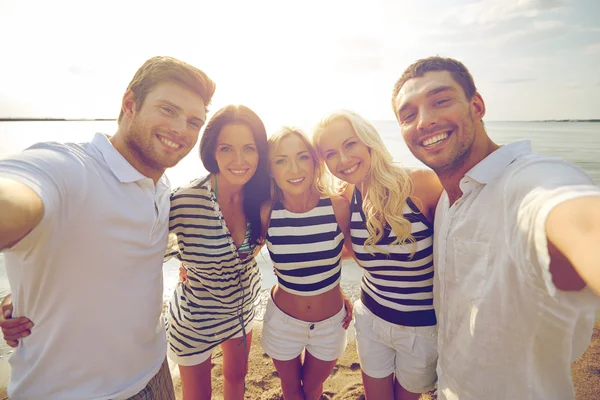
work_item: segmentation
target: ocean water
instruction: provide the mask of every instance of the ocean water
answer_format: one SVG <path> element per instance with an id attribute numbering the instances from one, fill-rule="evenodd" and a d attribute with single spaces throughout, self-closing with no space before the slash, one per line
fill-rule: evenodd
<path id="1" fill-rule="evenodd" d="M 500 144 L 505 144 L 524 139 L 531 140 L 534 151 L 544 154 L 559 156 L 579 166 L 593 178 L 596 184 L 600 184 L 600 123 L 584 122 L 486 122 L 486 129 L 494 141 Z M 117 125 L 114 121 L 55 121 L 51 122 L 0 122 L 0 158 L 22 150 L 34 143 L 42 141 L 71 142 L 81 142 L 90 140 L 95 132 L 113 133 Z M 407 166 L 424 166 L 413 157 L 402 141 L 397 123 L 393 121 L 375 121 L 374 123 L 396 161 Z M 206 173 L 199 160 L 197 147 L 175 167 L 167 172 L 174 188 Z M 358 297 L 361 270 L 353 261 L 344 261 L 342 285 L 345 292 L 354 300 Z M 257 258 L 263 280 L 260 310 L 264 310 L 268 294 L 268 290 L 276 281 L 267 251 L 263 250 Z M 171 260 L 164 265 L 164 299 L 170 298 L 178 279 L 178 262 Z M 3 257 L 0 253 L 0 296 L 4 297 L 10 290 L 3 261 Z M 0 341 L 0 359 L 5 357 L 11 350 Z M 307 130 L 311 124 L 299 125 Z M 269 132 L 275 130 L 267 125 Z"/>

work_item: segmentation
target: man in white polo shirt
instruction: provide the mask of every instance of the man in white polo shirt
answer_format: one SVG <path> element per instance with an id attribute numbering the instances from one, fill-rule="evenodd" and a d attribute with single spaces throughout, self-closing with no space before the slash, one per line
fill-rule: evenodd
<path id="1" fill-rule="evenodd" d="M 28 316 L 35 326 L 28 337 L 23 337 L 10 359 L 11 371 L 8 393 L 11 399 L 174 399 L 173 387 L 165 360 L 166 346 L 164 326 L 160 318 L 162 307 L 162 261 L 167 240 L 170 190 L 164 171 L 173 166 L 191 150 L 206 119 L 206 109 L 214 93 L 215 85 L 203 72 L 192 66 L 170 57 L 153 57 L 138 70 L 123 97 L 117 132 L 111 138 L 98 133 L 91 142 L 82 144 L 39 143 L 17 155 L 0 160 L 0 248 L 3 252 L 13 298 L 14 316 Z"/>
<path id="2" fill-rule="evenodd" d="M 453 59 L 430 57 L 416 62 L 408 67 L 396 84 L 393 93 L 393 105 L 405 142 L 414 155 L 436 172 L 445 189 L 438 204 L 435 217 L 434 258 L 435 262 L 434 299 L 438 321 L 438 399 L 466 400 L 521 399 L 567 400 L 575 398 L 570 369 L 571 362 L 580 357 L 589 344 L 600 290 L 600 190 L 584 172 L 563 160 L 532 153 L 529 141 L 499 146 L 490 139 L 482 122 L 486 109 L 482 96 L 477 92 L 471 75 L 463 64 Z"/>

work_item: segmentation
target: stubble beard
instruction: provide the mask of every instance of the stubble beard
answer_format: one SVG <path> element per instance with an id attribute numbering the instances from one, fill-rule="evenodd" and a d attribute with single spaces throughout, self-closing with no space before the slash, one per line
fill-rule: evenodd
<path id="1" fill-rule="evenodd" d="M 176 165 L 179 160 L 178 158 L 175 162 L 169 161 L 164 157 L 161 157 L 153 146 L 152 142 L 154 134 L 151 131 L 137 116 L 132 122 L 126 139 L 126 143 L 135 157 L 144 165 L 150 169 L 158 171 L 164 171 L 165 169 Z"/>
<path id="2" fill-rule="evenodd" d="M 471 113 L 469 113 L 468 119 L 464 125 L 463 123 L 463 138 L 456 138 L 459 142 L 457 148 L 453 149 L 451 154 L 447 158 L 445 163 L 441 165 L 427 165 L 439 176 L 443 176 L 452 175 L 463 167 L 471 154 L 475 138 L 475 128 Z"/>

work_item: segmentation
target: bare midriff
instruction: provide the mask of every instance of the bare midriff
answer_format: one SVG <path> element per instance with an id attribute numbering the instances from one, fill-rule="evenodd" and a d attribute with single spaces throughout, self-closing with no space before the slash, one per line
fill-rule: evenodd
<path id="1" fill-rule="evenodd" d="M 273 300 L 279 309 L 288 315 L 299 320 L 310 322 L 318 322 L 330 318 L 339 312 L 343 305 L 343 297 L 339 284 L 330 290 L 321 294 L 310 296 L 301 296 L 287 292 L 277 285 L 272 288 L 271 293 Z"/>

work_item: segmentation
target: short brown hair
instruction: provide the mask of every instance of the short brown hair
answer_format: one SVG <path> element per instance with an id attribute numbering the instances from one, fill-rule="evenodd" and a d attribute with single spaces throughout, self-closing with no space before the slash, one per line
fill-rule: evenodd
<path id="1" fill-rule="evenodd" d="M 462 87 L 467 99 L 471 99 L 477 91 L 472 76 L 464 64 L 457 60 L 450 58 L 445 58 L 437 56 L 433 56 L 419 60 L 410 65 L 395 84 L 392 97 L 392 104 L 394 104 L 395 99 L 403 86 L 407 81 L 414 78 L 421 77 L 426 73 L 432 71 L 448 71 L 456 82 Z"/>
<path id="2" fill-rule="evenodd" d="M 169 81 L 178 83 L 197 94 L 204 100 L 206 110 L 211 101 L 215 91 L 216 85 L 205 73 L 195 67 L 175 58 L 166 56 L 156 56 L 146 61 L 137 71 L 128 86 L 126 92 L 131 90 L 134 94 L 134 100 L 139 112 L 149 91 L 157 85 L 163 82 Z M 121 110 L 117 121 L 120 123 L 123 116 L 123 110 Z"/>

